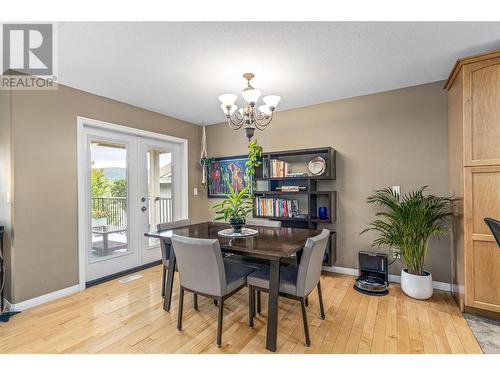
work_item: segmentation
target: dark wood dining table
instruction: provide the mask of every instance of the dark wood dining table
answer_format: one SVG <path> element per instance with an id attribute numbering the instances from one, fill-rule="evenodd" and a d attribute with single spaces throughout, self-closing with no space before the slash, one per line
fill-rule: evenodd
<path id="1" fill-rule="evenodd" d="M 277 345 L 279 284 L 280 274 L 280 264 L 303 248 L 307 239 L 319 234 L 320 230 L 296 228 L 277 228 L 258 226 L 248 226 L 259 231 L 256 236 L 248 237 L 231 238 L 221 236 L 217 233 L 222 229 L 229 228 L 229 225 L 221 223 L 203 222 L 163 231 L 144 233 L 148 237 L 157 238 L 164 242 L 167 249 L 172 245 L 170 239 L 173 234 L 189 237 L 208 239 L 218 239 L 221 247 L 224 252 L 243 255 L 269 262 L 270 268 L 270 276 L 267 325 L 267 333 L 266 348 L 271 351 L 276 351 Z M 164 302 L 164 310 L 170 311 L 172 292 L 176 262 L 174 251 L 170 251 L 169 263 L 166 282 Z"/>

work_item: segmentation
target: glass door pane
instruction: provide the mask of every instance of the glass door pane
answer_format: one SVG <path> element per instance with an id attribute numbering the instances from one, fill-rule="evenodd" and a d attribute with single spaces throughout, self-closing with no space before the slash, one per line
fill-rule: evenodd
<path id="1" fill-rule="evenodd" d="M 127 177 L 127 150 L 126 145 L 107 141 L 91 140 L 90 145 L 91 181 L 89 182 L 91 186 L 91 246 L 89 260 L 94 261 L 110 256 L 123 254 L 128 252 L 127 199 L 128 182 Z"/>
<path id="2" fill-rule="evenodd" d="M 148 185 L 149 221 L 148 225 L 149 231 L 155 231 L 157 224 L 167 222 L 173 221 L 173 202 L 172 198 L 173 182 L 172 153 L 168 151 L 153 149 L 149 149 L 147 153 L 147 171 Z M 157 239 L 149 238 L 148 247 L 160 246 Z"/>

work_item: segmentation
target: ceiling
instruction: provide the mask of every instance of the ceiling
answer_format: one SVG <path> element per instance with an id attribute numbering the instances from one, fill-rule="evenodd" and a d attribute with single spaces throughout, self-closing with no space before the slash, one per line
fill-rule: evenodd
<path id="1" fill-rule="evenodd" d="M 475 22 L 246 22 L 128 22 L 107 22 L 103 23 L 59 23 L 59 82 L 83 90 L 198 124 L 214 124 L 225 120 L 217 97 L 223 93 L 240 94 L 245 82 L 241 75 L 248 71 L 255 73 L 253 85 L 264 93 L 281 95 L 280 110 L 304 106 L 446 79 L 456 58 L 500 48 L 500 22 L 485 23 Z"/>

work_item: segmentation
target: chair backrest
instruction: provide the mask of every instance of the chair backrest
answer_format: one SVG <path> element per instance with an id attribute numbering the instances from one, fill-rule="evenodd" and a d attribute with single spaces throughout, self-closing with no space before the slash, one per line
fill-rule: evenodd
<path id="1" fill-rule="evenodd" d="M 330 231 L 324 228 L 319 235 L 307 239 L 300 262 L 297 277 L 297 296 L 305 296 L 313 290 L 320 280 L 322 264 L 324 255 L 329 238 Z"/>
<path id="2" fill-rule="evenodd" d="M 246 219 L 246 225 L 262 226 L 267 227 L 280 228 L 281 226 L 281 221 L 270 220 L 258 218 L 250 218 Z"/>
<path id="3" fill-rule="evenodd" d="M 186 220 L 182 220 L 157 224 L 157 231 L 162 231 L 166 230 L 173 229 L 185 226 L 192 224 L 191 223 L 190 219 L 184 219 Z M 161 252 L 162 256 L 162 261 L 163 265 L 167 266 L 168 264 L 168 260 L 170 256 L 170 251 L 166 247 L 164 241 L 160 241 Z"/>
<path id="4" fill-rule="evenodd" d="M 179 274 L 180 284 L 184 287 L 202 294 L 206 294 L 212 296 L 225 296 L 227 288 L 226 278 L 222 254 L 219 243 L 217 239 L 200 239 L 173 235 L 171 238 L 174 252 L 176 257 Z"/>
<path id="5" fill-rule="evenodd" d="M 500 221 L 490 218 L 485 218 L 484 220 L 485 222 L 489 227 L 493 235 L 496 240 L 498 247 L 500 247 Z"/>

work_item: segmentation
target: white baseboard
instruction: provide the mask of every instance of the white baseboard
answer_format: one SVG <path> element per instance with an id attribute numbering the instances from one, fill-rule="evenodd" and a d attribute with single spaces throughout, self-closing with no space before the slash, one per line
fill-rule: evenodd
<path id="1" fill-rule="evenodd" d="M 61 298 L 76 293 L 80 291 L 80 285 L 75 285 L 73 286 L 56 291 L 37 297 L 14 304 L 10 303 L 7 299 L 5 301 L 8 311 L 22 311 L 35 306 Z M 354 268 L 334 266 L 332 267 L 323 267 L 323 271 L 356 276 L 358 275 L 358 270 Z M 433 281 L 433 285 L 434 289 L 447 291 L 451 291 L 451 285 L 448 283 Z M 400 283 L 400 276 L 391 274 L 389 276 L 389 281 L 393 282 Z"/>
<path id="2" fill-rule="evenodd" d="M 40 296 L 24 301 L 17 303 L 13 304 L 7 301 L 9 311 L 22 311 L 35 306 L 58 299 L 75 293 L 80 291 L 80 285 L 75 285 L 70 287 L 59 290 Z"/>
<path id="3" fill-rule="evenodd" d="M 358 269 L 353 268 L 333 266 L 334 267 L 323 267 L 323 270 L 329 272 L 358 276 Z M 437 281 L 433 281 L 433 288 L 438 290 L 442 290 L 451 292 L 451 284 Z M 401 276 L 397 275 L 389 274 L 389 281 L 391 282 L 400 283 Z"/>
<path id="4" fill-rule="evenodd" d="M 336 273 L 345 274 L 349 275 L 358 276 L 358 270 L 353 268 L 342 267 L 336 266 L 332 266 L 334 267 L 323 267 L 323 270 Z"/>

